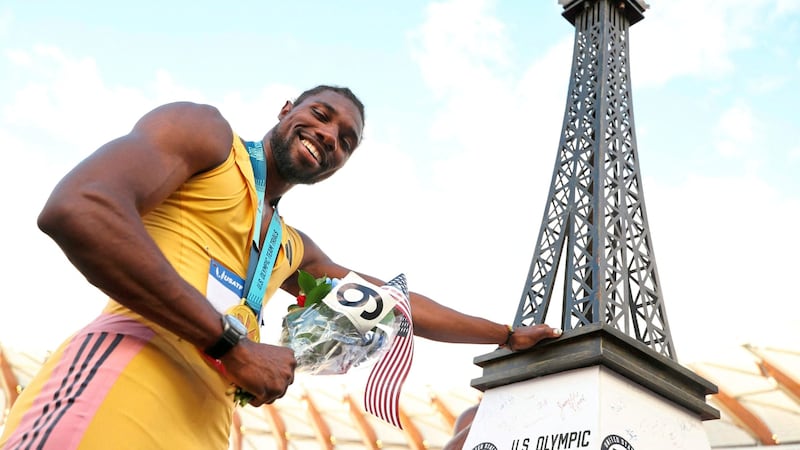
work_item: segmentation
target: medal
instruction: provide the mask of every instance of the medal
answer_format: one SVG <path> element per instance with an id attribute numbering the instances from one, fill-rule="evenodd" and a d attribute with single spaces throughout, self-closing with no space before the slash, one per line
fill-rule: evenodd
<path id="1" fill-rule="evenodd" d="M 246 328 L 248 330 L 247 335 L 249 339 L 255 342 L 260 342 L 260 329 L 256 315 L 250 307 L 246 305 L 244 301 L 243 302 L 228 309 L 225 313 L 232 315 L 238 319 Z"/>

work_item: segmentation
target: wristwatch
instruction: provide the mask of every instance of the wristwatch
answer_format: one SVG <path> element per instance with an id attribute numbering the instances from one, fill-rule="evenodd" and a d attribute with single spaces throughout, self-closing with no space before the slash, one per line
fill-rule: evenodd
<path id="1" fill-rule="evenodd" d="M 219 359 L 223 356 L 242 340 L 247 337 L 247 328 L 235 316 L 228 314 L 222 315 L 223 331 L 221 337 L 213 344 L 205 349 L 204 353 L 214 359 Z"/>

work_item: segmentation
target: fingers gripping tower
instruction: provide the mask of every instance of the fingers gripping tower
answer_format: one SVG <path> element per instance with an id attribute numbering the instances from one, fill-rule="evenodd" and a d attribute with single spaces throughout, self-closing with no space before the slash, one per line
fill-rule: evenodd
<path id="1" fill-rule="evenodd" d="M 498 351 L 477 357 L 474 362 L 483 368 L 483 375 L 471 384 L 485 392 L 464 449 L 550 450 L 580 448 L 624 450 L 656 448 L 695 449 L 710 448 L 700 421 L 719 417 L 719 412 L 705 403 L 705 395 L 716 392 L 715 386 L 678 364 L 669 328 L 645 209 L 635 136 L 629 64 L 629 27 L 642 19 L 647 5 L 641 0 L 560 0 L 565 18 L 575 26 L 574 52 L 561 138 L 547 202 L 530 269 L 514 322 L 515 326 L 545 323 L 559 268 L 563 264 L 562 337 L 525 352 Z"/>

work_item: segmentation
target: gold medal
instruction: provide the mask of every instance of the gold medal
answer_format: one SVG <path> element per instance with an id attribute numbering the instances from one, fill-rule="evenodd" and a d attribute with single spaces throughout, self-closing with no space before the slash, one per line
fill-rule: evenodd
<path id="1" fill-rule="evenodd" d="M 238 319 L 246 328 L 248 330 L 247 335 L 249 339 L 255 342 L 260 342 L 260 328 L 257 317 L 251 308 L 245 304 L 243 298 L 243 302 L 228 309 L 225 313 L 232 315 Z"/>

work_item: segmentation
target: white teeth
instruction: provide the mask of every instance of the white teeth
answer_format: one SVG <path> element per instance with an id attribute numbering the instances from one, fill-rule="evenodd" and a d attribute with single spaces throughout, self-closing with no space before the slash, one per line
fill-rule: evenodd
<path id="1" fill-rule="evenodd" d="M 321 160 L 320 155 L 318 151 L 314 145 L 310 142 L 304 139 L 301 139 L 301 142 L 308 150 L 319 163 Z"/>

